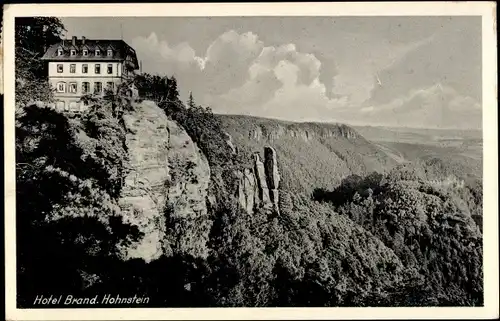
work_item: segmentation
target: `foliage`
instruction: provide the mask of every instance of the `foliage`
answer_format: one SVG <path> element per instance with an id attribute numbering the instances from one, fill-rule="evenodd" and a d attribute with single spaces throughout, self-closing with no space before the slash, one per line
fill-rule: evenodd
<path id="1" fill-rule="evenodd" d="M 122 222 L 116 198 L 120 188 L 119 181 L 120 176 L 119 169 L 124 156 L 121 132 L 115 119 L 105 116 L 107 108 L 103 106 L 90 111 L 82 121 L 69 119 L 56 111 L 31 105 L 25 108 L 22 116 L 17 119 L 16 136 L 16 149 L 17 247 L 19 271 L 18 278 L 18 290 L 23 300 L 31 300 L 32 295 L 43 293 L 77 293 L 85 287 L 85 274 L 95 274 L 98 280 L 113 272 L 102 267 L 101 263 L 111 260 L 120 260 L 119 246 L 125 246 L 141 236 L 137 229 Z M 20 301 L 21 305 L 28 302 Z"/>
<path id="2" fill-rule="evenodd" d="M 211 276 L 214 280 L 208 296 L 215 297 L 218 306 L 338 306 L 369 305 L 372 296 L 384 297 L 386 292 L 409 281 L 415 274 L 413 270 L 404 271 L 402 264 L 396 255 L 370 234 L 347 218 L 332 212 L 328 206 L 310 201 L 305 197 L 287 197 L 290 207 L 278 216 L 269 211 L 264 210 L 251 214 L 236 208 L 225 208 L 216 219 L 211 240 L 217 255 L 215 271 Z"/>
<path id="3" fill-rule="evenodd" d="M 136 76 L 134 82 L 138 90 L 140 97 L 147 100 L 151 100 L 159 104 L 163 102 L 169 102 L 171 103 L 180 102 L 178 97 L 179 93 L 177 87 L 177 83 L 175 77 L 162 76 L 156 75 L 152 75 L 147 73 L 143 73 Z"/>
<path id="4" fill-rule="evenodd" d="M 406 166 L 395 169 L 387 175 L 372 175 L 364 178 L 356 177 L 349 177 L 332 193 L 322 195 L 323 199 L 329 201 L 338 206 L 339 213 L 349 217 L 369 231 L 395 252 L 405 267 L 416 269 L 425 281 L 427 288 L 411 287 L 405 295 L 406 304 L 415 299 L 415 291 L 419 291 L 435 304 L 444 305 L 482 305 L 482 236 L 480 230 L 472 218 L 470 209 L 476 206 L 471 203 L 467 204 L 454 187 L 445 186 L 437 187 L 425 180 L 422 173 Z"/>
<path id="5" fill-rule="evenodd" d="M 16 105 L 18 108 L 37 101 L 48 102 L 52 102 L 52 94 L 53 90 L 47 80 L 47 65 L 40 59 L 48 48 L 51 45 L 59 41 L 64 30 L 64 26 L 58 18 L 50 17 L 17 17 L 15 20 L 15 62 L 16 78 L 15 89 Z"/>
<path id="6" fill-rule="evenodd" d="M 24 78 L 27 72 L 38 78 L 42 79 L 47 76 L 45 64 L 40 59 L 48 48 L 59 41 L 65 29 L 59 18 L 51 17 L 16 17 L 15 22 L 15 37 L 16 59 L 16 76 Z"/>
<path id="7" fill-rule="evenodd" d="M 192 108 L 196 106 L 194 100 L 192 92 L 190 92 L 188 103 L 187 106 L 188 104 L 188 108 Z"/>

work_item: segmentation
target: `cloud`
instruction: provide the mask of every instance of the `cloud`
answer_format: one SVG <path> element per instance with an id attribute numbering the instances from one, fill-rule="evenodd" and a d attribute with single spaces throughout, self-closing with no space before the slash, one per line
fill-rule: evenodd
<path id="1" fill-rule="evenodd" d="M 187 88 L 183 94 L 185 100 L 188 91 L 192 91 L 198 104 L 209 105 L 217 112 L 238 113 L 266 112 L 273 115 L 283 111 L 285 101 L 288 106 L 286 112 L 298 115 L 306 115 L 308 111 L 317 110 L 317 115 L 323 110 L 348 103 L 347 97 L 330 96 L 336 67 L 331 58 L 320 61 L 314 54 L 298 51 L 296 45 L 292 43 L 275 46 L 265 46 L 256 34 L 251 32 L 239 33 L 232 29 L 218 36 L 208 47 L 204 55 L 199 55 L 187 42 L 172 45 L 160 39 L 156 33 L 152 33 L 147 37 L 136 37 L 132 43 L 139 55 L 144 61 L 144 70 L 175 75 L 181 88 Z M 304 112 L 294 112 L 293 108 L 304 108 Z"/>
<path id="2" fill-rule="evenodd" d="M 266 117 L 279 118 L 294 121 L 324 121 L 326 116 L 330 121 L 337 110 L 346 106 L 348 103 L 347 97 L 333 98 L 331 99 L 326 96 L 326 90 L 325 85 L 320 82 L 317 77 L 310 85 L 301 84 L 293 85 L 289 83 L 283 86 L 275 92 L 273 98 L 263 105 L 259 111 L 260 114 Z M 287 79 L 294 79 L 292 77 Z M 295 69 L 289 69 L 288 71 Z"/>
<path id="3" fill-rule="evenodd" d="M 437 83 L 454 88 L 463 95 L 469 96 L 481 103 L 481 23 L 471 23 L 465 24 L 451 21 L 453 23 L 445 24 L 432 35 L 397 60 L 380 71 L 379 76 L 383 85 L 375 87 L 371 93 L 371 100 L 366 104 L 378 104 L 387 103 L 395 97 L 403 95 L 415 88 L 425 88 Z"/>
<path id="4" fill-rule="evenodd" d="M 292 120 L 322 120 L 325 112 L 345 105 L 349 102 L 346 96 L 329 98 L 326 87 L 320 80 L 321 74 L 321 63 L 313 54 L 298 52 L 294 44 L 287 44 L 276 47 L 264 47 L 260 55 L 249 68 L 249 78 L 243 86 L 233 89 L 228 93 L 215 99 L 214 104 L 218 106 L 217 112 L 250 114 Z"/>
<path id="5" fill-rule="evenodd" d="M 255 109 L 264 104 L 271 99 L 276 91 L 284 85 L 276 76 L 272 71 L 256 69 L 259 67 L 252 67 L 250 70 L 251 77 L 245 84 L 240 87 L 231 89 L 226 93 L 214 98 L 212 102 L 218 105 L 218 112 L 233 113 L 241 112 L 242 113 L 251 114 Z"/>
<path id="6" fill-rule="evenodd" d="M 309 85 L 319 76 L 321 63 L 313 54 L 298 52 L 294 44 L 288 44 L 277 47 L 271 46 L 263 48 L 262 52 L 254 63 L 269 70 L 275 68 L 280 64 L 282 65 L 288 63 L 293 64 L 298 69 L 297 78 L 297 83 L 300 84 Z"/>
<path id="7" fill-rule="evenodd" d="M 226 93 L 232 88 L 243 85 L 248 77 L 249 67 L 262 51 L 263 45 L 256 35 L 249 32 L 241 34 L 231 30 L 222 34 L 213 41 L 202 56 L 198 56 L 193 48 L 186 42 L 173 46 L 162 40 L 153 32 L 147 37 L 137 37 L 133 39 L 132 44 L 143 61 L 143 68 L 145 72 L 173 75 L 177 78 L 181 88 L 185 88 L 184 99 L 191 90 L 201 103 L 206 103 L 213 100 L 213 97 Z"/>
<path id="8" fill-rule="evenodd" d="M 465 68 L 456 65 L 460 62 L 470 68 L 478 65 L 477 58 L 470 49 L 464 49 L 466 54 L 449 51 L 460 51 L 458 44 L 463 45 L 463 41 L 453 40 L 451 30 L 442 30 L 436 33 L 427 32 L 424 37 L 410 41 L 393 43 L 387 39 L 373 39 L 361 33 L 343 32 L 336 37 L 335 44 L 328 44 L 320 50 L 312 46 L 301 46 L 288 42 L 277 45 L 266 44 L 255 32 L 240 32 L 229 30 L 215 37 L 207 46 L 205 52 L 196 51 L 188 42 L 170 44 L 154 32 L 148 36 L 135 38 L 132 43 L 143 63 L 144 72 L 176 75 L 183 101 L 191 90 L 198 104 L 212 107 L 215 112 L 280 118 L 297 121 L 338 121 L 398 126 L 420 127 L 426 125 L 433 127 L 453 127 L 472 128 L 481 126 L 481 102 L 473 91 L 467 90 L 478 77 L 466 77 Z M 466 55 L 470 56 L 469 61 L 464 61 Z M 458 76 L 468 79 L 457 80 Z"/>
<path id="9" fill-rule="evenodd" d="M 233 88 L 243 85 L 247 80 L 249 75 L 248 71 L 253 62 L 260 54 L 264 46 L 257 36 L 250 32 L 239 34 L 231 29 L 219 36 L 207 49 L 205 67 L 203 71 L 203 79 L 206 80 L 204 94 L 208 94 L 215 96 L 223 94 Z"/>
<path id="10" fill-rule="evenodd" d="M 172 47 L 165 41 L 159 40 L 157 34 L 153 32 L 146 38 L 142 37 L 135 38 L 132 43 L 134 47 L 140 51 L 140 57 L 144 59 L 144 57 L 150 58 L 154 58 L 153 61 L 157 61 L 159 57 L 165 65 L 159 67 L 163 69 L 181 66 L 182 67 L 194 67 L 198 69 L 202 69 L 204 65 L 204 59 L 196 56 L 195 52 L 188 43 L 184 42 Z M 149 61 L 152 59 L 147 59 L 145 61 Z"/>
<path id="11" fill-rule="evenodd" d="M 451 87 L 439 83 L 432 86 L 408 92 L 407 95 L 396 98 L 388 103 L 374 106 L 367 106 L 360 109 L 360 115 L 365 119 L 380 124 L 391 126 L 420 127 L 437 128 L 481 128 L 482 120 L 482 111 L 480 103 L 472 97 L 460 95 L 456 90 Z"/>

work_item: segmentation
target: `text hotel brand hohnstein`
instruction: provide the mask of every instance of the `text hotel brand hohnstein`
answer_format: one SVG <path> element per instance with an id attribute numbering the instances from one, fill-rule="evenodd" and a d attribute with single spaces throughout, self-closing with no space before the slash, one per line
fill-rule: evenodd
<path id="1" fill-rule="evenodd" d="M 78 297 L 71 295 L 58 295 L 60 296 L 53 295 L 47 296 L 41 295 L 37 295 L 33 303 L 35 305 L 81 305 L 108 304 L 112 305 L 117 304 L 146 304 L 150 301 L 149 297 L 145 296 L 139 296 L 135 295 L 132 297 L 126 297 L 118 295 L 107 294 L 103 295 L 96 295 L 92 297 Z"/>

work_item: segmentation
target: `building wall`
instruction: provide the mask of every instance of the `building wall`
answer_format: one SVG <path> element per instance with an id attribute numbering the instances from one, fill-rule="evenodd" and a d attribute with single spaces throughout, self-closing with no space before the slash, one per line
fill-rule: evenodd
<path id="1" fill-rule="evenodd" d="M 83 82 L 89 82 L 89 89 L 88 93 L 94 93 L 97 81 L 102 84 L 102 88 L 101 93 L 103 93 L 109 82 L 113 83 L 115 90 L 122 79 L 123 71 L 123 66 L 121 62 L 94 62 L 90 61 L 80 62 L 63 62 L 49 62 L 49 81 L 55 90 L 54 97 L 57 102 L 54 107 L 61 110 L 82 111 L 87 107 L 77 102 L 83 94 Z M 100 63 L 100 74 L 95 74 L 95 65 Z M 88 67 L 87 73 L 82 73 L 82 67 L 85 63 Z M 71 84 L 76 84 L 76 92 L 71 91 Z M 75 66 L 75 72 L 71 74 L 70 69 L 73 63 Z M 108 74 L 108 64 L 112 65 L 112 73 Z M 58 65 L 62 65 L 63 72 L 58 72 Z M 64 84 L 64 90 L 57 85 Z"/>
<path id="2" fill-rule="evenodd" d="M 122 77 L 122 62 L 111 62 L 101 61 L 97 62 L 87 61 L 77 62 L 79 61 L 71 62 L 63 61 L 65 62 L 49 62 L 49 66 L 48 70 L 49 74 L 49 77 L 107 77 L 111 76 L 116 77 Z M 100 75 L 95 73 L 95 65 L 100 63 L 101 69 Z M 113 69 L 112 75 L 107 73 L 107 68 L 108 64 L 112 64 Z M 88 65 L 88 73 L 86 74 L 82 73 L 82 67 L 84 64 Z M 57 69 L 57 65 L 63 65 L 63 73 L 58 73 Z M 70 73 L 70 65 L 75 64 L 75 73 Z"/>

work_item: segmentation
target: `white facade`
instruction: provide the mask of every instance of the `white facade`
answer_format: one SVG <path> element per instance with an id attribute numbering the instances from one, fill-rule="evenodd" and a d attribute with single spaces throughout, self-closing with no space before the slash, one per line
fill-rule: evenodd
<path id="1" fill-rule="evenodd" d="M 80 101 L 81 97 L 87 94 L 102 95 L 109 89 L 115 91 L 123 80 L 132 78 L 139 67 L 135 50 L 122 40 L 106 40 L 100 39 L 90 40 L 83 37 L 79 39 L 74 35 L 70 41 L 64 39 L 48 48 L 41 60 L 48 62 L 48 79 L 54 90 L 54 97 L 57 102 L 54 107 L 60 110 L 73 111 L 82 111 L 86 108 Z"/>
<path id="2" fill-rule="evenodd" d="M 109 62 L 101 61 L 95 62 L 91 61 L 73 62 L 63 61 L 61 62 L 49 62 L 48 68 L 49 78 L 56 77 L 86 77 L 84 78 L 93 77 L 121 77 L 123 72 L 122 63 L 120 62 Z M 98 75 L 95 71 L 95 65 L 100 65 L 100 72 Z M 109 74 L 107 73 L 107 69 L 108 65 L 111 65 L 113 71 Z M 63 65 L 63 71 L 58 73 L 58 65 Z M 87 65 L 88 70 L 86 74 L 83 71 L 83 65 Z M 75 65 L 75 71 L 73 74 L 71 71 L 71 65 Z"/>
<path id="3" fill-rule="evenodd" d="M 48 72 L 49 74 L 49 81 L 54 89 L 54 97 L 57 102 L 55 106 L 58 110 L 74 111 L 76 112 L 84 110 L 86 106 L 79 102 L 80 96 L 92 93 L 99 94 L 103 94 L 105 89 L 110 89 L 115 90 L 126 73 L 121 62 L 91 61 L 72 62 L 64 61 L 59 62 L 49 62 Z"/>

